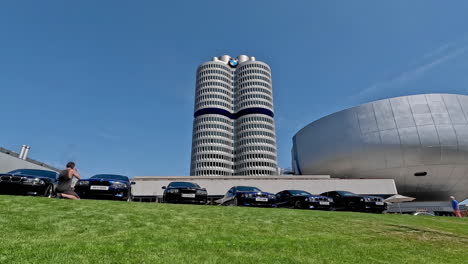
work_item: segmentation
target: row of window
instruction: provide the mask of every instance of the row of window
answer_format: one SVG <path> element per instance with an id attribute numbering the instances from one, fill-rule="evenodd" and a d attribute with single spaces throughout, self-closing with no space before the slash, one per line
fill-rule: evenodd
<path id="1" fill-rule="evenodd" d="M 220 144 L 232 147 L 235 145 L 230 141 L 226 140 L 217 138 L 204 138 L 202 139 L 194 140 L 193 142 L 193 146 L 195 146 L 203 144 Z"/>
<path id="2" fill-rule="evenodd" d="M 209 93 L 211 94 L 201 95 L 196 98 L 197 101 L 206 100 L 217 99 L 224 100 L 232 104 L 233 102 L 234 101 L 230 98 L 223 95 L 218 94 L 214 93 Z"/>
<path id="3" fill-rule="evenodd" d="M 268 101 L 269 102 L 273 102 L 273 100 L 270 96 L 262 94 L 248 94 L 240 97 L 236 98 L 236 103 L 239 102 L 246 100 L 253 99 L 263 99 Z"/>
<path id="4" fill-rule="evenodd" d="M 265 151 L 273 153 L 276 153 L 276 149 L 272 147 L 266 146 L 247 146 L 243 147 L 239 148 L 241 149 L 236 150 L 236 154 L 239 154 L 247 152 L 252 152 Z"/>
<path id="5" fill-rule="evenodd" d="M 194 157 L 193 161 L 208 160 L 216 159 L 223 160 L 230 162 L 233 162 L 233 158 L 227 155 L 220 154 L 214 153 L 208 153 L 204 154 L 199 154 L 192 156 Z"/>
<path id="6" fill-rule="evenodd" d="M 263 159 L 267 159 L 271 160 L 276 161 L 276 156 L 270 154 L 262 153 L 247 153 L 249 154 L 244 154 L 236 157 L 235 160 L 235 162 L 241 162 L 245 160 L 256 159 L 254 160 Z"/>
<path id="7" fill-rule="evenodd" d="M 275 141 L 270 139 L 264 138 L 250 138 L 248 139 L 244 139 L 237 142 L 236 141 L 236 146 L 240 146 L 248 144 L 259 144 L 257 143 L 264 144 L 269 144 L 274 146 L 276 145 Z"/>
<path id="8" fill-rule="evenodd" d="M 254 123 L 256 124 L 244 124 L 236 127 L 236 131 L 241 131 L 249 129 L 257 129 L 261 128 L 262 129 L 266 129 L 272 131 L 274 131 L 274 127 L 266 124 L 258 123 Z"/>
<path id="9" fill-rule="evenodd" d="M 224 171 L 214 170 L 200 170 L 195 172 L 195 176 L 232 176 L 232 173 Z"/>
<path id="10" fill-rule="evenodd" d="M 231 98 L 233 97 L 233 93 L 229 90 L 223 89 L 224 88 L 210 87 L 203 87 L 205 88 L 197 89 L 196 94 L 196 96 L 199 96 L 203 94 L 210 93 L 222 93 L 226 95 Z"/>
<path id="11" fill-rule="evenodd" d="M 262 105 L 267 107 L 271 109 L 273 109 L 273 105 L 270 103 L 264 101 L 258 100 L 256 101 L 250 101 L 244 102 L 237 104 L 236 105 L 237 108 L 240 109 L 251 106 L 256 105 Z"/>
<path id="12" fill-rule="evenodd" d="M 204 129 L 220 129 L 229 132 L 233 133 L 233 129 L 232 128 L 221 124 L 211 123 L 207 123 L 205 124 L 201 124 L 194 127 L 194 130 L 197 131 Z"/>
<path id="13" fill-rule="evenodd" d="M 240 139 L 246 137 L 262 136 L 271 137 L 269 138 L 274 138 L 275 136 L 273 133 L 265 131 L 247 131 L 245 132 L 241 132 L 236 135 L 237 139 Z"/>
<path id="14" fill-rule="evenodd" d="M 261 86 L 271 90 L 271 85 L 264 82 L 252 81 L 248 82 L 246 82 L 242 83 L 237 86 L 238 89 L 242 89 L 247 87 L 256 86 Z"/>
<path id="15" fill-rule="evenodd" d="M 256 68 L 258 69 L 252 69 L 240 71 L 236 71 L 236 78 L 246 76 L 244 75 L 253 74 L 262 74 L 267 76 L 271 78 L 271 76 L 269 72 L 261 69 Z"/>
<path id="16" fill-rule="evenodd" d="M 212 74 L 218 74 L 223 75 L 228 78 L 230 79 L 234 78 L 233 77 L 232 73 L 228 73 L 225 71 L 213 69 L 207 69 L 209 70 L 200 71 L 198 72 L 198 76 L 204 76 Z"/>
<path id="17" fill-rule="evenodd" d="M 199 71 L 206 70 L 204 69 L 216 68 L 226 70 L 227 72 L 231 72 L 231 68 L 223 64 L 217 63 L 211 63 L 199 67 L 198 70 Z"/>
<path id="18" fill-rule="evenodd" d="M 217 151 L 226 153 L 230 154 L 234 154 L 233 148 L 231 146 L 231 148 L 219 146 L 203 146 L 199 147 L 196 147 L 192 149 L 192 154 L 194 154 L 207 151 Z"/>
<path id="19" fill-rule="evenodd" d="M 196 109 L 209 106 L 216 105 L 224 107 L 232 111 L 233 109 L 233 108 L 232 104 L 229 104 L 222 101 L 202 101 L 204 102 L 200 102 L 195 105 L 195 109 Z"/>
<path id="20" fill-rule="evenodd" d="M 241 176 L 265 176 L 274 175 L 277 173 L 272 171 L 266 170 L 245 170 L 247 171 L 238 172 L 234 175 Z"/>
<path id="21" fill-rule="evenodd" d="M 265 70 L 269 72 L 270 72 L 270 69 L 266 66 L 262 64 L 258 63 L 250 63 L 248 64 L 242 65 L 241 67 L 237 68 L 237 71 L 242 71 L 246 69 L 257 68 L 257 69 L 260 68 Z"/>
<path id="22" fill-rule="evenodd" d="M 270 84 L 271 84 L 271 80 L 269 78 L 259 75 L 248 75 L 246 76 L 241 78 L 237 80 L 236 81 L 237 84 L 240 84 L 246 81 L 251 80 L 261 80 L 266 82 Z"/>
<path id="23" fill-rule="evenodd" d="M 207 87 L 218 86 L 225 88 L 230 91 L 234 90 L 233 89 L 233 86 L 220 81 L 209 81 L 205 82 L 197 84 L 197 90 Z"/>
<path id="24" fill-rule="evenodd" d="M 208 116 L 202 115 L 204 116 L 198 117 L 196 118 L 194 123 L 194 127 L 195 126 L 201 123 L 210 122 L 220 122 L 226 124 L 230 126 L 233 126 L 233 121 L 232 121 L 226 117 L 222 116 Z"/>
<path id="25" fill-rule="evenodd" d="M 221 76 L 215 75 L 211 75 L 207 77 L 198 77 L 197 80 L 197 84 L 199 84 L 205 81 L 208 81 L 219 80 L 229 84 L 232 84 L 233 82 L 232 80 Z"/>
<path id="26" fill-rule="evenodd" d="M 267 167 L 276 168 L 277 166 L 276 164 L 271 162 L 266 162 L 261 161 L 257 162 L 247 162 L 240 164 L 234 166 L 234 170 L 242 169 L 246 168 L 259 167 Z"/>
<path id="27" fill-rule="evenodd" d="M 199 131 L 194 134 L 194 139 L 197 139 L 203 137 L 211 137 L 216 136 L 223 137 L 229 139 L 233 139 L 232 135 L 219 131 Z"/>
<path id="28" fill-rule="evenodd" d="M 209 161 L 211 162 L 199 162 L 195 164 L 195 168 L 212 167 L 219 167 L 229 169 L 233 170 L 232 169 L 232 164 L 228 164 L 220 162 L 215 162 Z"/>
<path id="29" fill-rule="evenodd" d="M 236 120 L 236 125 L 240 125 L 245 123 L 258 122 L 266 122 L 271 124 L 274 125 L 274 122 L 272 118 L 271 117 L 261 116 L 256 116 L 246 115 L 248 116 L 244 116 Z"/>
<path id="30" fill-rule="evenodd" d="M 271 96 L 273 96 L 272 95 L 271 91 L 262 87 L 254 87 L 252 88 L 247 88 L 241 89 L 236 91 L 234 95 L 236 97 L 243 95 L 247 93 L 255 93 L 259 92 L 261 93 L 265 93 Z"/>

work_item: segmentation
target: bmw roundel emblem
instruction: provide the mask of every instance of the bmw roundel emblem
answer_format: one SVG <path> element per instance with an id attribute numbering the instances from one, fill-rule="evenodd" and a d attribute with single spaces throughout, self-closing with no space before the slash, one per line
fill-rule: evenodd
<path id="1" fill-rule="evenodd" d="M 231 58 L 228 63 L 229 65 L 230 66 L 234 68 L 235 67 L 238 65 L 238 61 L 235 59 L 233 59 Z"/>

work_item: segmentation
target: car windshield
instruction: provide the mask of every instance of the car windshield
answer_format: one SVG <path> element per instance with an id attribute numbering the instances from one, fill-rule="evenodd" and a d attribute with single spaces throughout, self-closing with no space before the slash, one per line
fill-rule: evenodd
<path id="1" fill-rule="evenodd" d="M 91 179 L 107 179 L 114 180 L 129 181 L 128 177 L 120 175 L 103 174 L 99 174 L 91 177 Z"/>
<path id="2" fill-rule="evenodd" d="M 356 196 L 356 194 L 351 192 L 343 191 L 338 191 L 336 192 L 342 196 Z"/>
<path id="3" fill-rule="evenodd" d="M 58 178 L 57 177 L 57 173 L 52 171 L 43 170 L 29 169 L 18 169 L 9 172 L 10 174 L 21 175 L 28 175 L 35 176 L 46 177 L 54 179 Z"/>
<path id="4" fill-rule="evenodd" d="M 261 192 L 261 190 L 255 187 L 245 186 L 239 186 L 235 189 L 237 189 L 237 191 L 244 192 Z"/>
<path id="5" fill-rule="evenodd" d="M 290 193 L 294 196 L 307 196 L 311 195 L 311 194 L 305 191 L 299 190 L 290 190 L 289 193 Z"/>
<path id="6" fill-rule="evenodd" d="M 195 188 L 200 188 L 200 186 L 194 183 L 188 182 L 171 182 L 168 186 L 168 188 L 178 188 L 182 187 Z"/>

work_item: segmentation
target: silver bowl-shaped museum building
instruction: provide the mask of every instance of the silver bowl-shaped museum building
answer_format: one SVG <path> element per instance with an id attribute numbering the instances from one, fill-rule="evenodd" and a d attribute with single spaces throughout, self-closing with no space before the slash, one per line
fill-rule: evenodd
<path id="1" fill-rule="evenodd" d="M 416 197 L 419 201 L 449 200 L 449 196 L 454 195 L 459 201 L 468 198 L 468 96 L 451 94 L 422 94 L 381 100 L 361 105 L 326 116 L 304 127 L 293 137 L 292 162 L 295 173 L 304 175 L 325 174 L 341 178 L 379 178 L 394 179 L 399 193 L 405 195 Z"/>

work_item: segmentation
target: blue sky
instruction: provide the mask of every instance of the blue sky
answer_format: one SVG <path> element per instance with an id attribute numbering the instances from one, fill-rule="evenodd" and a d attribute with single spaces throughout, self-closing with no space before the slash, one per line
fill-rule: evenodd
<path id="1" fill-rule="evenodd" d="M 0 2 L 0 85 L 2 108 L 0 115 L 3 126 L 0 133 L 0 146 L 18 151 L 23 143 L 31 146 L 30 157 L 59 167 L 74 159 L 85 176 L 100 173 L 119 173 L 129 175 L 187 175 L 189 171 L 196 66 L 214 56 L 247 54 L 269 64 L 272 69 L 280 167 L 290 167 L 291 138 L 300 128 L 325 115 L 359 104 L 383 98 L 411 94 L 436 92 L 468 94 L 468 5 L 466 1 L 345 1 L 127 1 L 18 1 Z"/>

